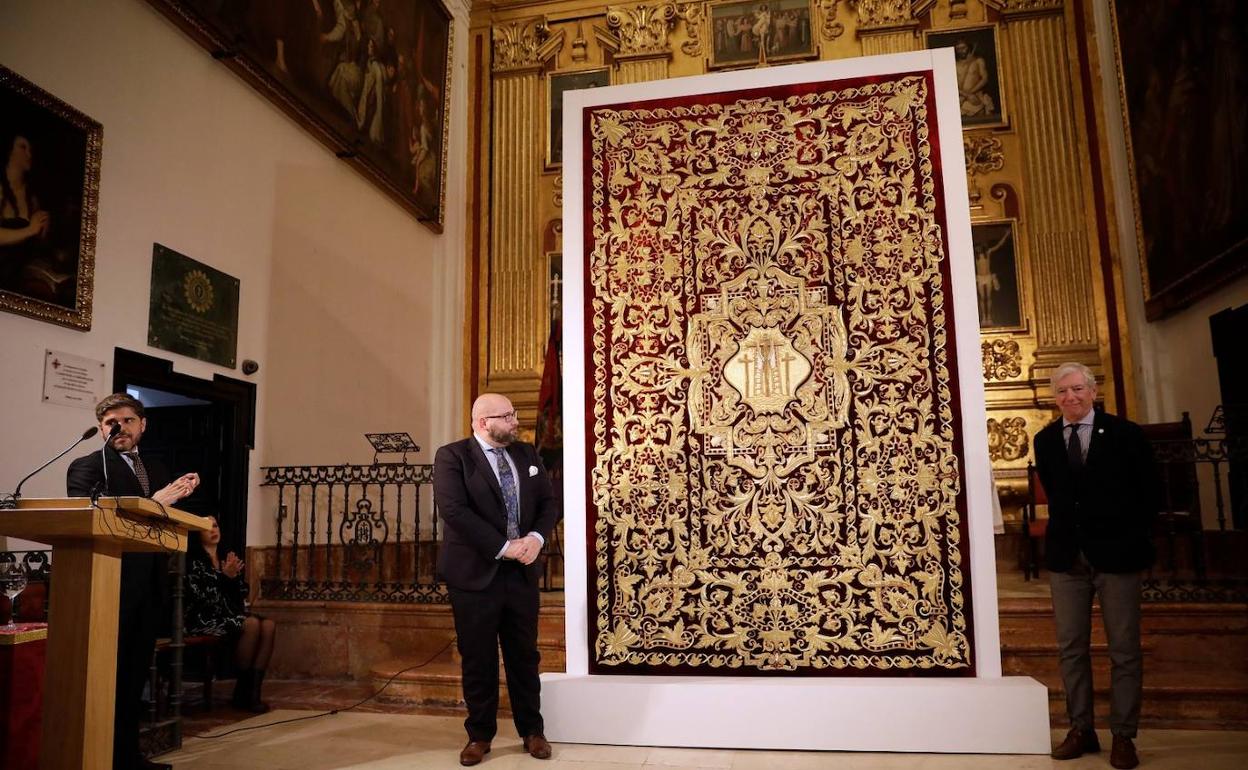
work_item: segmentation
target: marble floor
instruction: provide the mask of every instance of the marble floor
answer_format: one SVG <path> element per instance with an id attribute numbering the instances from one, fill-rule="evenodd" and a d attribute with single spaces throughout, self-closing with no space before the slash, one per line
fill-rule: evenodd
<path id="1" fill-rule="evenodd" d="M 463 742 L 461 717 L 349 712 L 256 729 L 228 732 L 311 715 L 319 712 L 280 710 L 207 733 L 218 738 L 188 738 L 182 750 L 160 758 L 180 770 L 244 770 L 255 767 L 276 770 L 336 770 L 342 768 L 446 770 L 459 767 L 457 756 Z M 1020 770 L 1108 768 L 1108 745 L 1102 753 L 1067 762 L 1056 762 L 1045 756 L 886 754 L 683 749 L 555 744 L 553 760 L 539 763 L 522 752 L 519 740 L 506 732 L 497 738 L 481 770 L 616 770 L 670 768 L 713 768 L 718 770 L 815 769 L 864 770 L 963 770 L 1016 769 Z M 1248 765 L 1248 732 L 1152 730 L 1142 732 L 1137 742 L 1144 770 L 1239 770 Z"/>

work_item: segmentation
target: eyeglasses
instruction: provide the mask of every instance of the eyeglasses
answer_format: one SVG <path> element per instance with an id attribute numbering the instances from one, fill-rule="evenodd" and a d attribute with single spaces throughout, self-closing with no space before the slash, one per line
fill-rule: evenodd
<path id="1" fill-rule="evenodd" d="M 517 413 L 513 410 L 505 413 L 494 415 L 485 415 L 483 419 L 494 419 L 515 420 L 517 417 Z"/>

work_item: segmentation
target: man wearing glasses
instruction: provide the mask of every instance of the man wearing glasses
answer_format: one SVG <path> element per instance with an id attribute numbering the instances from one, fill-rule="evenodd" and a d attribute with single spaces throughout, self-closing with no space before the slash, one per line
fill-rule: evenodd
<path id="1" fill-rule="evenodd" d="M 489 751 L 497 729 L 497 710 L 499 701 L 498 650 L 501 646 L 513 718 L 526 752 L 541 760 L 552 756 L 540 712 L 539 653 L 537 647 L 540 565 L 538 555 L 558 520 L 558 507 L 550 479 L 534 446 L 517 441 L 518 423 L 512 403 L 500 394 L 482 394 L 472 407 L 472 436 L 439 448 L 434 459 L 434 498 L 445 527 L 437 565 L 438 576 L 448 584 L 462 666 L 462 684 L 468 715 L 465 725 L 469 741 L 459 755 L 462 766 L 478 765 Z"/>

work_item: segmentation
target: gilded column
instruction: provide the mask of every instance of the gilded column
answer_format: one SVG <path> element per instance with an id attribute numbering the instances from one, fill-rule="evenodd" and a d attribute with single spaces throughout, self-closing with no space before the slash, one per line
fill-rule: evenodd
<path id="1" fill-rule="evenodd" d="M 1038 364 L 1044 364 L 1046 349 L 1052 351 L 1047 358 L 1069 358 L 1072 352 L 1091 351 L 1088 362 L 1095 363 L 1097 344 L 1096 309 L 1091 299 L 1097 287 L 1092 271 L 1091 254 L 1083 208 L 1083 174 L 1078 150 L 1080 139 L 1077 130 L 1062 0 L 1000 0 L 994 3 L 1003 13 L 1003 57 L 1009 78 L 1010 121 L 1025 138 L 1020 144 L 1024 170 L 1024 194 L 1028 215 L 1023 223 L 1031 242 Z"/>
<path id="2" fill-rule="evenodd" d="M 487 381 L 534 378 L 540 369 L 546 335 L 542 326 L 545 270 L 539 268 L 541 254 L 538 221 L 539 175 L 542 168 L 543 128 L 541 67 L 562 45 L 562 35 L 550 35 L 543 19 L 532 19 L 493 26 L 492 109 L 491 222 L 488 303 L 488 360 Z"/>
<path id="3" fill-rule="evenodd" d="M 601 44 L 612 52 L 617 64 L 616 83 L 620 84 L 652 81 L 668 78 L 668 66 L 672 56 L 669 37 L 678 17 L 689 16 L 688 23 L 693 24 L 698 17 L 696 13 L 679 14 L 675 3 L 654 3 L 629 6 L 607 6 L 606 28 L 595 28 L 595 34 Z"/>

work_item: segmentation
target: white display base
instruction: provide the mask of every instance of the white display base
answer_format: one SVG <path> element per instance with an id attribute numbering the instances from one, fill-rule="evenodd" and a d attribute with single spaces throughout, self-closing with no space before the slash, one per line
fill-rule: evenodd
<path id="1" fill-rule="evenodd" d="M 1051 751 L 1046 687 L 1028 676 L 985 679 L 856 678 L 852 679 L 600 676 L 542 674 L 542 708 L 547 738 L 555 742 L 622 745 L 715 748 L 961 753 L 1045 754 Z"/>

